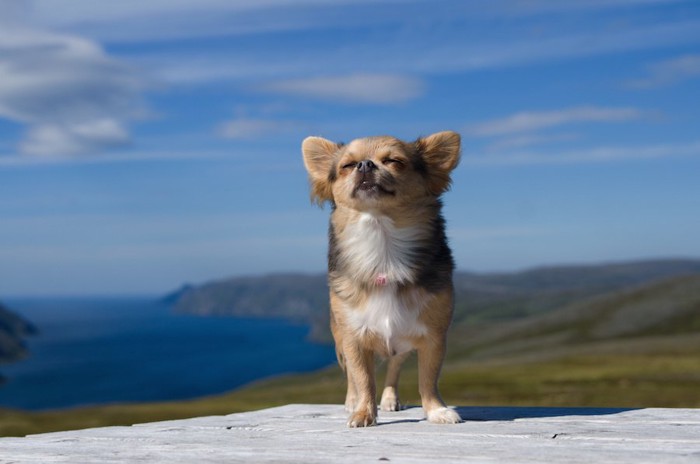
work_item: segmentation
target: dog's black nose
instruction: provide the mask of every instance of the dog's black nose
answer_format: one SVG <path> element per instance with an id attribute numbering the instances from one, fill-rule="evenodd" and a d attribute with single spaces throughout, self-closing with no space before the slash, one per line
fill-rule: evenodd
<path id="1" fill-rule="evenodd" d="M 370 172 L 375 169 L 376 169 L 376 165 L 370 160 L 363 160 L 358 163 L 357 166 L 358 171 L 362 173 L 366 173 Z"/>

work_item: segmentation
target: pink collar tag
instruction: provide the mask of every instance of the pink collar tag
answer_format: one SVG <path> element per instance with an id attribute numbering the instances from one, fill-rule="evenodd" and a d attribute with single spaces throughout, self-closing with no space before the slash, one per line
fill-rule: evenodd
<path id="1" fill-rule="evenodd" d="M 376 276 L 375 280 L 375 284 L 378 286 L 386 286 L 388 282 L 388 278 L 386 274 L 382 273 Z"/>

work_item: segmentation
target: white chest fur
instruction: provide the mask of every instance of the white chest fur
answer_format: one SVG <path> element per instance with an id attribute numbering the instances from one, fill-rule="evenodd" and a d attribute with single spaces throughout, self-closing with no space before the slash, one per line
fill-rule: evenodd
<path id="1" fill-rule="evenodd" d="M 380 274 L 385 275 L 389 283 L 406 283 L 412 281 L 414 277 L 414 250 L 420 239 L 424 237 L 426 233 L 425 227 L 416 226 L 400 228 L 395 227 L 393 221 L 385 216 L 377 216 L 364 212 L 357 221 L 347 226 L 340 244 L 341 253 L 349 271 L 357 278 L 366 282 L 371 282 Z"/>
<path id="2" fill-rule="evenodd" d="M 408 338 L 425 334 L 426 330 L 425 326 L 417 320 L 425 301 L 416 292 L 406 291 L 400 293 L 396 290 L 398 285 L 412 282 L 415 277 L 414 250 L 426 233 L 426 229 L 420 226 L 396 228 L 391 218 L 364 213 L 357 221 L 346 228 L 340 247 L 344 262 L 354 278 L 368 283 L 371 289 L 362 308 L 348 308 L 348 319 L 353 329 L 361 334 L 372 333 L 386 340 L 388 352 L 403 352 L 412 349 Z M 373 285 L 379 276 L 386 279 L 381 285 Z"/>
<path id="3" fill-rule="evenodd" d="M 398 294 L 394 285 L 389 285 L 371 291 L 363 308 L 349 308 L 348 319 L 353 329 L 361 335 L 371 333 L 385 340 L 388 352 L 394 354 L 408 351 L 413 348 L 409 339 L 416 336 L 426 335 L 427 328 L 417 319 L 425 302 L 423 298 L 418 297 L 416 293 L 410 293 Z"/>

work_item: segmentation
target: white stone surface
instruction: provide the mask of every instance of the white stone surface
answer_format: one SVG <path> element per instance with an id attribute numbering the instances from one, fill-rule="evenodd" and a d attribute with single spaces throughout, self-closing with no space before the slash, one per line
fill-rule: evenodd
<path id="1" fill-rule="evenodd" d="M 143 424 L 127 427 L 110 427 L 36 435 L 23 438 L 0 438 L 0 463 L 205 463 L 260 462 L 341 463 L 374 462 L 409 463 L 438 462 L 529 463 L 700 463 L 700 409 L 639 409 L 635 410 L 574 408 L 457 408 L 465 422 L 457 425 L 437 425 L 426 422 L 421 408 L 412 408 L 398 412 L 380 412 L 378 426 L 365 429 L 347 429 L 343 405 L 289 405 L 281 407 L 246 413 Z"/>

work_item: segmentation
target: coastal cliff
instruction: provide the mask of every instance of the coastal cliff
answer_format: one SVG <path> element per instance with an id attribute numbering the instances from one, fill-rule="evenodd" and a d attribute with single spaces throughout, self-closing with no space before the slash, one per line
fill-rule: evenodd
<path id="1" fill-rule="evenodd" d="M 36 328 L 18 315 L 8 309 L 5 305 L 0 302 L 0 364 L 16 361 L 27 355 L 27 350 L 23 340 L 26 336 L 34 334 L 37 332 Z"/>

